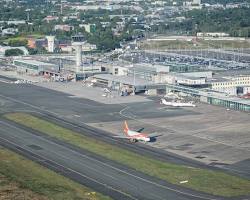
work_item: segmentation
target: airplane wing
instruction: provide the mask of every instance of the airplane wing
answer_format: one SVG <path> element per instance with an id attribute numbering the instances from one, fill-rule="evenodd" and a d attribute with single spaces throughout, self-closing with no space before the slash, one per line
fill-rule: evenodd
<path id="1" fill-rule="evenodd" d="M 116 135 L 112 137 L 118 138 L 129 139 L 129 137 L 125 136 Z"/>
<path id="2" fill-rule="evenodd" d="M 136 132 L 140 133 L 145 129 L 143 127 L 138 130 Z"/>
<path id="3" fill-rule="evenodd" d="M 164 135 L 156 132 L 154 133 L 148 134 L 149 137 L 152 138 L 158 137 Z"/>

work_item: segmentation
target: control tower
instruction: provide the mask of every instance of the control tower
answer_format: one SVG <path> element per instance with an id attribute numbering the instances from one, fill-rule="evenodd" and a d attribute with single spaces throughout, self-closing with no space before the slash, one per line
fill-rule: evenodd
<path id="1" fill-rule="evenodd" d="M 201 3 L 201 0 L 193 0 L 193 4 L 198 5 L 202 4 Z"/>
<path id="2" fill-rule="evenodd" d="M 48 52 L 49 52 L 53 53 L 55 48 L 55 36 L 46 36 L 46 38 L 48 42 Z"/>
<path id="3" fill-rule="evenodd" d="M 81 70 L 82 62 L 82 45 L 85 43 L 84 36 L 80 34 L 77 35 L 73 36 L 72 37 L 72 45 L 75 49 L 76 53 L 76 71 L 74 72 L 78 73 L 83 70 Z"/>

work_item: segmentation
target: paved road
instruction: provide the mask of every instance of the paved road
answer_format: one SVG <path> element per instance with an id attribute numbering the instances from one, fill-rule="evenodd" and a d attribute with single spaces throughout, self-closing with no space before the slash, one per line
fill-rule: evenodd
<path id="1" fill-rule="evenodd" d="M 133 199 L 154 200 L 177 199 L 175 200 L 200 199 L 223 199 L 213 197 L 193 191 L 181 190 L 177 187 L 171 186 L 164 182 L 143 174 L 138 173 L 134 171 L 132 172 L 123 167 L 117 167 L 107 160 L 103 161 L 89 155 L 89 153 L 85 154 L 72 149 L 63 144 L 59 144 L 45 137 L 42 137 L 29 131 L 17 127 L 12 124 L 5 121 L 0 121 L 0 144 L 9 148 L 21 152 L 26 152 L 26 156 L 32 159 L 38 160 L 46 165 L 49 163 L 49 167 L 58 170 L 63 173 L 79 182 L 84 181 L 84 184 L 109 195 L 115 199 Z"/>

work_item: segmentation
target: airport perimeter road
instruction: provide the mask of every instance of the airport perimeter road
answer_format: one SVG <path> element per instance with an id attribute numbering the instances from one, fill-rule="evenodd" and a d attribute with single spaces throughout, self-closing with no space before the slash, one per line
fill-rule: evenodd
<path id="1" fill-rule="evenodd" d="M 223 199 L 213 197 L 190 190 L 185 189 L 181 190 L 177 187 L 166 183 L 165 182 L 135 171 L 130 170 L 124 166 L 118 167 L 119 165 L 105 159 L 96 159 L 95 155 L 91 156 L 89 152 L 85 153 L 76 149 L 69 148 L 67 145 L 61 142 L 57 143 L 49 138 L 40 136 L 31 130 L 25 130 L 5 120 L 0 120 L 0 145 L 15 151 L 47 167 L 64 175 L 97 191 L 108 195 L 115 199 L 131 199 L 154 200 L 165 200 L 169 199 L 182 200 L 196 200 Z"/>

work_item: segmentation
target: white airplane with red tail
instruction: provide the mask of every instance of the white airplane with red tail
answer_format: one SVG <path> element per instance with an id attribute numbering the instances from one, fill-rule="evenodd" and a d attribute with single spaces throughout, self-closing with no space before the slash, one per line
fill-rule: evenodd
<path id="1" fill-rule="evenodd" d="M 115 136 L 113 137 L 120 138 L 128 139 L 132 142 L 142 141 L 145 142 L 150 142 L 152 137 L 156 137 L 160 135 L 155 135 L 153 136 L 145 133 L 141 133 L 141 131 L 136 131 L 130 130 L 128 126 L 127 121 L 125 121 L 124 124 L 124 136 Z"/>

